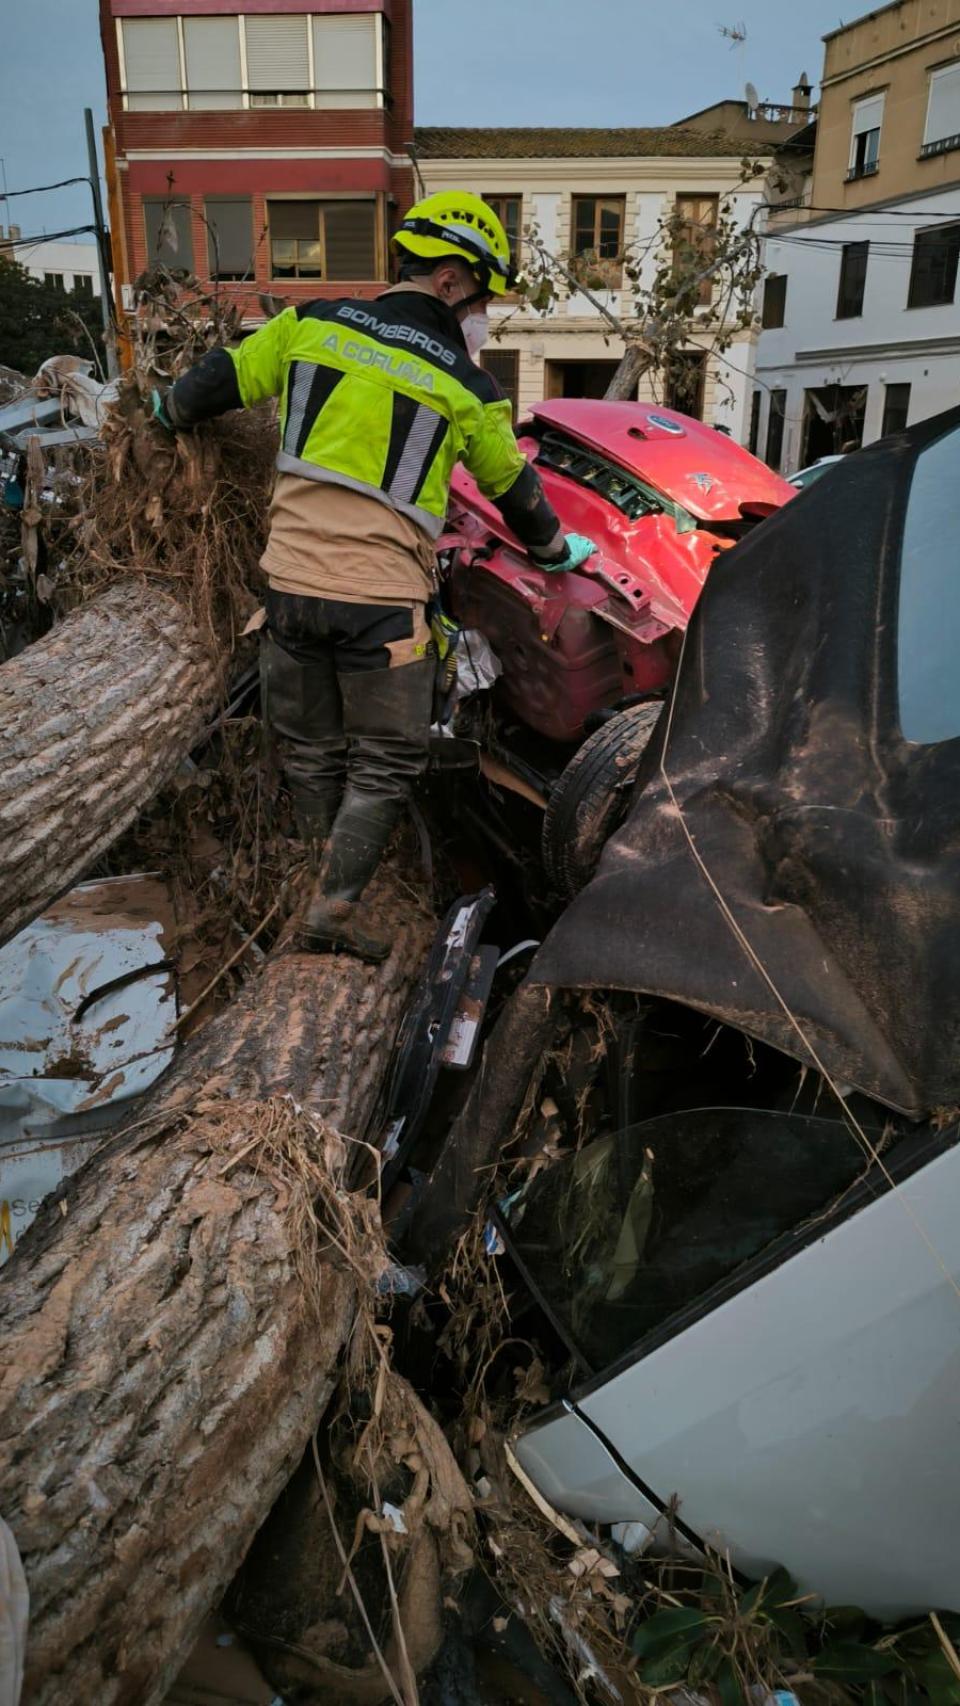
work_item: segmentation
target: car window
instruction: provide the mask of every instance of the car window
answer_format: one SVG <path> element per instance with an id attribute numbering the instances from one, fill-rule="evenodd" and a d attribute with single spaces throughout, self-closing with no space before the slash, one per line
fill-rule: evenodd
<path id="1" fill-rule="evenodd" d="M 830 468 L 836 465 L 836 459 L 830 459 L 812 465 L 792 477 L 792 483 L 803 489 L 820 479 Z"/>
<path id="2" fill-rule="evenodd" d="M 960 430 L 955 430 L 930 443 L 917 457 L 908 499 L 901 556 L 898 639 L 899 722 L 906 741 L 933 744 L 960 736 L 960 681 L 956 641 L 960 615 Z"/>
<path id="3" fill-rule="evenodd" d="M 717 1108 L 671 1113 L 598 1139 L 539 1174 L 507 1213 L 508 1243 L 586 1364 L 596 1372 L 616 1360 L 677 1312 L 687 1309 L 780 1237 L 820 1213 L 864 1171 L 864 1157 L 856 1141 L 841 1120 L 768 1110 Z"/>

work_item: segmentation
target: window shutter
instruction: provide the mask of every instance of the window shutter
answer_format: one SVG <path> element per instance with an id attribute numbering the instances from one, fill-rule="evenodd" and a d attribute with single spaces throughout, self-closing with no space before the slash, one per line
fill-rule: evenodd
<path id="1" fill-rule="evenodd" d="M 933 73 L 931 77 L 928 108 L 924 140 L 925 145 L 946 139 L 960 134 L 960 63 Z"/>
<path id="2" fill-rule="evenodd" d="M 354 280 L 368 280 L 376 278 L 375 202 L 331 202 L 323 204 L 326 265 L 327 279 Z"/>
<path id="3" fill-rule="evenodd" d="M 881 127 L 884 107 L 884 98 L 882 94 L 863 101 L 855 106 L 853 116 L 853 137 Z"/>
<path id="4" fill-rule="evenodd" d="M 306 15 L 261 15 L 247 14 L 245 22 L 249 88 L 257 92 L 306 91 L 309 87 L 306 26 Z"/>
<path id="5" fill-rule="evenodd" d="M 188 104 L 191 109 L 212 109 L 239 108 L 241 104 L 241 75 L 238 18 L 197 16 L 183 18 Z"/>
<path id="6" fill-rule="evenodd" d="M 312 20 L 314 47 L 314 72 L 318 106 L 329 108 L 368 107 L 378 104 L 377 75 L 377 33 L 381 19 L 375 14 L 315 15 Z"/>
<path id="7" fill-rule="evenodd" d="M 208 250 L 209 276 L 213 278 L 242 278 L 253 272 L 252 204 L 249 198 L 208 198 L 205 203 L 205 215 L 208 225 Z"/>
<path id="8" fill-rule="evenodd" d="M 312 200 L 279 200 L 268 202 L 268 219 L 271 238 L 287 240 L 293 239 L 316 240 L 319 233 L 319 204 Z"/>
<path id="9" fill-rule="evenodd" d="M 146 18 L 142 19 L 124 19 L 122 24 L 124 59 L 129 110 L 165 110 L 181 108 L 179 49 L 176 18 Z"/>

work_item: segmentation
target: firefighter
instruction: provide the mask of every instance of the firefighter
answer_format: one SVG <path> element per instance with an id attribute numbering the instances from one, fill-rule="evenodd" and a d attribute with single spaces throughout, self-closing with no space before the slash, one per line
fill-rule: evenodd
<path id="1" fill-rule="evenodd" d="M 514 278 L 507 235 L 493 211 L 473 193 L 445 190 L 412 206 L 393 238 L 401 253 L 399 283 L 373 300 L 316 300 L 285 310 L 234 349 L 213 349 L 153 403 L 161 423 L 177 431 L 233 408 L 279 396 L 281 442 L 263 566 L 268 580 L 260 660 L 264 706 L 285 770 L 300 834 L 310 852 L 315 874 L 302 925 L 303 944 L 321 950 L 341 949 L 373 961 L 386 957 L 390 946 L 365 916 L 361 899 L 416 779 L 426 766 L 436 667 L 425 609 L 435 589 L 434 541 L 443 527 L 452 470 L 463 462 L 538 564 L 551 569 L 576 568 L 594 548 L 589 540 L 563 534 L 534 469 L 523 458 L 512 431 L 510 406 L 491 377 L 473 362 L 487 335 L 487 305 L 510 288 Z"/>

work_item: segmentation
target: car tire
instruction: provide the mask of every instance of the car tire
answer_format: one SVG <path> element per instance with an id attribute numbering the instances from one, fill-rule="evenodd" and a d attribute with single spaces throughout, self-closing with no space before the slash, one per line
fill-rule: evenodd
<path id="1" fill-rule="evenodd" d="M 591 879 L 605 843 L 622 821 L 641 760 L 663 708 L 659 701 L 635 705 L 612 716 L 584 741 L 551 789 L 542 832 L 542 859 L 549 882 L 554 892 L 569 900 Z"/>

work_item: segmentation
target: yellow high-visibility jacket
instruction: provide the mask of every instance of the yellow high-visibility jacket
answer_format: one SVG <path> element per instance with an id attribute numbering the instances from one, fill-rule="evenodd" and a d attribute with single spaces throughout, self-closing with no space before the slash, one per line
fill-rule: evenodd
<path id="1" fill-rule="evenodd" d="M 281 404 L 281 445 L 277 461 L 279 471 L 346 486 L 391 505 L 435 538 L 442 531 L 453 468 L 462 460 L 486 496 L 497 502 L 522 541 L 535 549 L 555 539 L 559 524 L 536 475 L 519 450 L 512 427 L 510 406 L 492 377 L 469 359 L 455 315 L 438 299 L 422 291 L 396 291 L 372 301 L 317 301 L 284 311 L 233 349 L 212 351 L 176 382 L 167 398 L 167 411 L 176 426 L 186 426 L 227 409 L 279 396 Z"/>

